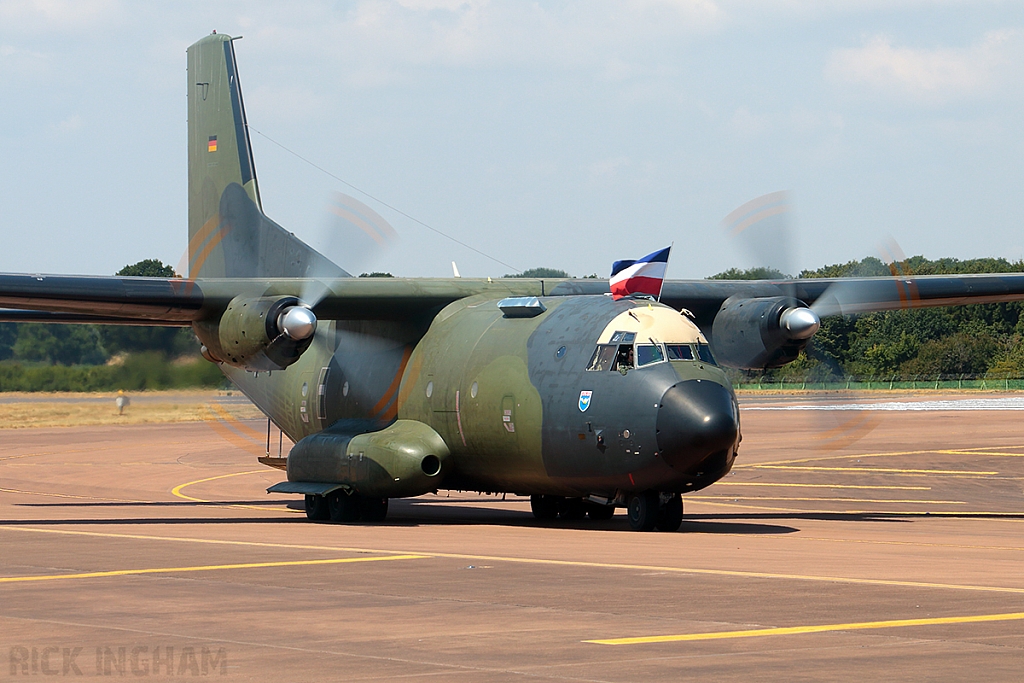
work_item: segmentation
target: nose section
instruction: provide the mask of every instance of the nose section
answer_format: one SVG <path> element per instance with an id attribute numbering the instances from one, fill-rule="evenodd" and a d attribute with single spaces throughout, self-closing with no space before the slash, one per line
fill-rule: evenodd
<path id="1" fill-rule="evenodd" d="M 664 393 L 659 407 L 656 425 L 658 446 L 663 458 L 674 468 L 684 470 L 699 463 L 711 454 L 730 448 L 736 441 L 739 430 L 738 416 L 732 395 L 723 385 L 707 380 L 686 380 L 673 385 Z"/>

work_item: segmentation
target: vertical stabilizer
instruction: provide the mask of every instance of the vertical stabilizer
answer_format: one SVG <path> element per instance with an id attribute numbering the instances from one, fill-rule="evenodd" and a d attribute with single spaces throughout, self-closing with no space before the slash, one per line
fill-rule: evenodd
<path id="1" fill-rule="evenodd" d="M 213 33 L 188 48 L 189 272 L 189 277 L 345 277 L 348 273 L 263 215 L 231 36 Z"/>

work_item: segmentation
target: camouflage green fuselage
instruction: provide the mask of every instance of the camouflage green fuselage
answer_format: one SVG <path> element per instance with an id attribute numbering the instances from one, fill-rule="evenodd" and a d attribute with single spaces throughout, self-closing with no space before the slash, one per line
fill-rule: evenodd
<path id="1" fill-rule="evenodd" d="M 656 362 L 622 372 L 613 369 L 587 370 L 598 342 L 606 342 L 612 328 L 633 325 L 686 339 L 649 337 L 651 341 L 698 343 L 704 339 L 690 321 L 668 307 L 648 302 L 596 296 L 540 297 L 546 311 L 531 318 L 504 317 L 493 294 L 483 293 L 451 303 L 430 320 L 342 322 L 323 323 L 311 347 L 287 370 L 254 374 L 224 366 L 231 379 L 295 441 L 331 427 L 333 432 L 355 423 L 359 431 L 384 427 L 396 419 L 417 421 L 433 428 L 452 453 L 435 488 L 537 494 L 614 496 L 617 492 L 642 490 L 693 491 L 727 474 L 739 440 L 710 454 L 698 447 L 687 457 L 677 452 L 668 458 L 665 443 L 659 444 L 659 429 L 668 418 L 660 408 L 667 391 L 682 383 L 712 385 L 721 389 L 723 408 L 738 419 L 732 390 L 721 368 L 699 359 Z"/>

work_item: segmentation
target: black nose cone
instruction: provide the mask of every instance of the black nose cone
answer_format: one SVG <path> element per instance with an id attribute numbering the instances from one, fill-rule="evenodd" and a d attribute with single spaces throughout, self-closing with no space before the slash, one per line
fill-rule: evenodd
<path id="1" fill-rule="evenodd" d="M 666 391 L 659 406 L 657 421 L 657 442 L 663 458 L 674 468 L 684 470 L 699 463 L 711 454 L 727 449 L 735 444 L 739 430 L 738 416 L 732 394 L 722 385 L 706 380 L 687 380 L 675 384 Z"/>

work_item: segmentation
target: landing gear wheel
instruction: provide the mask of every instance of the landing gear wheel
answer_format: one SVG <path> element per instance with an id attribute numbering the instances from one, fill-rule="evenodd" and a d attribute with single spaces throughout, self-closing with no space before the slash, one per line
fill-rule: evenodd
<path id="1" fill-rule="evenodd" d="M 362 521 L 367 522 L 381 522 L 385 520 L 388 510 L 388 498 L 374 497 L 361 497 L 359 500 L 359 516 Z"/>
<path id="2" fill-rule="evenodd" d="M 337 523 L 348 523 L 357 521 L 359 517 L 359 511 L 357 505 L 357 497 L 349 494 L 339 488 L 327 495 L 327 505 L 331 521 Z"/>
<path id="3" fill-rule="evenodd" d="M 582 520 L 586 518 L 587 510 L 585 502 L 580 498 L 570 498 L 564 500 L 561 506 L 560 515 L 561 519 L 568 520 Z"/>
<path id="4" fill-rule="evenodd" d="M 680 493 L 664 494 L 669 499 L 662 503 L 659 509 L 656 523 L 656 527 L 659 531 L 668 532 L 675 532 L 680 528 L 683 515 L 683 505 Z"/>
<path id="5" fill-rule="evenodd" d="M 557 518 L 562 499 L 558 496 L 542 495 L 535 494 L 531 496 L 531 509 L 535 518 L 541 520 L 553 520 Z"/>
<path id="6" fill-rule="evenodd" d="M 330 518 L 330 514 L 327 501 L 323 496 L 308 494 L 304 496 L 304 507 L 307 518 L 312 521 L 323 521 Z"/>
<path id="7" fill-rule="evenodd" d="M 604 505 L 592 502 L 587 502 L 586 504 L 587 514 L 590 519 L 596 521 L 605 521 L 611 519 L 615 512 L 615 507 L 612 505 Z"/>
<path id="8" fill-rule="evenodd" d="M 655 527 L 658 517 L 660 497 L 655 490 L 631 494 L 627 499 L 627 514 L 630 526 L 634 531 L 652 531 Z"/>

